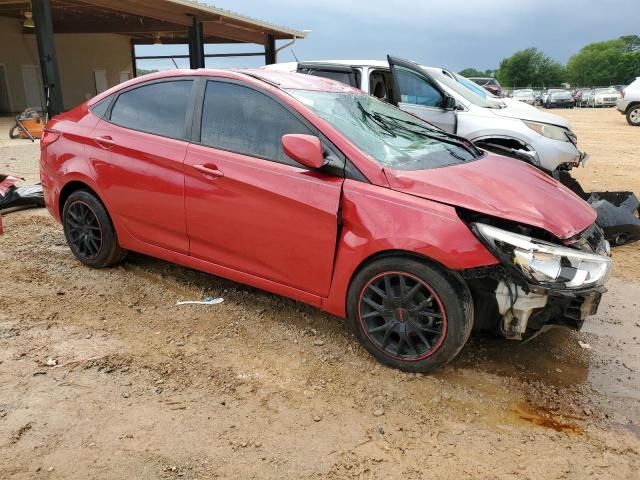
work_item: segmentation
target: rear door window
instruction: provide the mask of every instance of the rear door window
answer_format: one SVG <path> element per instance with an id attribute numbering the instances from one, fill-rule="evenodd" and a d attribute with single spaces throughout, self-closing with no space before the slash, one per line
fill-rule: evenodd
<path id="1" fill-rule="evenodd" d="M 211 147 L 260 158 L 294 166 L 302 167 L 283 152 L 281 138 L 286 134 L 314 134 L 299 118 L 278 102 L 267 95 L 250 88 L 237 84 L 225 82 L 209 81 L 206 88 L 201 125 L 201 143 Z"/>
<path id="2" fill-rule="evenodd" d="M 185 138 L 185 129 L 193 80 L 178 80 L 147 84 L 121 93 L 112 108 L 110 121 L 120 126 L 131 129 L 173 138 L 181 139 Z"/>

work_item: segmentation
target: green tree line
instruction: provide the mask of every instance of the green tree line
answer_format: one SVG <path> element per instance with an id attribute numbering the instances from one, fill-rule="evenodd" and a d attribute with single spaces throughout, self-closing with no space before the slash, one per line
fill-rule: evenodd
<path id="1" fill-rule="evenodd" d="M 495 77 L 504 87 L 541 87 L 558 86 L 565 82 L 575 86 L 601 86 L 631 83 L 636 77 L 640 76 L 640 36 L 630 35 L 613 40 L 592 43 L 587 45 L 569 59 L 566 66 L 554 60 L 536 48 L 529 48 L 517 52 L 501 61 L 497 70 L 487 70 L 483 71 L 472 68 L 463 69 L 459 74 L 469 77 Z"/>

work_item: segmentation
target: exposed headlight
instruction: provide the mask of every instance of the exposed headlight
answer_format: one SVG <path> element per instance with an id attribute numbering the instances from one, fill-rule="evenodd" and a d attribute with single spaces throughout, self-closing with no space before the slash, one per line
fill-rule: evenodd
<path id="1" fill-rule="evenodd" d="M 540 134 L 548 138 L 561 141 L 569 142 L 567 135 L 568 130 L 564 128 L 554 125 L 536 122 L 523 120 L 523 122 L 526 126 Z"/>
<path id="2" fill-rule="evenodd" d="M 578 289 L 603 285 L 609 277 L 611 266 L 611 259 L 606 256 L 588 253 L 538 240 L 526 236 L 513 233 L 488 225 L 480 223 L 474 223 L 475 230 L 488 244 L 502 261 L 507 261 L 521 270 L 527 279 L 535 284 L 557 288 Z"/>

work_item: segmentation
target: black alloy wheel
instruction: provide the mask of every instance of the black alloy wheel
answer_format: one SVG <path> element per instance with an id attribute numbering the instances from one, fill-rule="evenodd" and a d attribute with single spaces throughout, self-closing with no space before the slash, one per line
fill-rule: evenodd
<path id="1" fill-rule="evenodd" d="M 93 268 L 103 268 L 118 264 L 126 257 L 127 251 L 120 246 L 113 223 L 105 207 L 95 194 L 87 190 L 76 190 L 69 195 L 64 204 L 62 215 L 62 221 L 67 242 L 74 256 L 82 263 Z"/>
<path id="2" fill-rule="evenodd" d="M 366 285 L 361 294 L 359 315 L 360 321 L 366 334 L 374 344 L 388 355 L 394 358 L 412 361 L 424 359 L 436 350 L 443 342 L 446 331 L 446 316 L 441 301 L 432 289 L 421 279 L 404 272 L 385 272 L 375 277 Z"/>
<path id="3" fill-rule="evenodd" d="M 99 254 L 103 245 L 103 237 L 101 224 L 92 208 L 82 201 L 78 200 L 69 205 L 65 219 L 65 231 L 68 233 L 70 245 L 79 255 L 88 260 L 95 259 Z"/>
<path id="4" fill-rule="evenodd" d="M 359 268 L 351 282 L 347 296 L 347 320 L 353 331 L 368 352 L 383 364 L 406 371 L 426 373 L 434 371 L 454 359 L 467 342 L 473 325 L 473 300 L 467 285 L 458 273 L 424 259 L 392 255 L 384 255 Z"/>

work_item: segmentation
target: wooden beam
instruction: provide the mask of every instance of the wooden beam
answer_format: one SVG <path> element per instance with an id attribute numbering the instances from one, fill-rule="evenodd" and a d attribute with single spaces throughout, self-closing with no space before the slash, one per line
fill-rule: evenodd
<path id="1" fill-rule="evenodd" d="M 187 27 L 192 26 L 192 13 L 202 13 L 196 8 L 182 8 L 177 5 L 170 10 L 166 8 L 159 8 L 157 2 L 149 0 L 134 1 L 130 0 L 77 0 L 85 4 L 97 5 L 113 11 L 155 19 Z M 203 18 L 202 17 L 204 34 L 242 42 L 262 44 L 266 44 L 266 36 L 264 32 L 247 30 L 222 23 L 225 19 L 217 15 L 211 15 Z M 216 22 L 217 17 L 221 19 L 220 23 Z"/>
<path id="2" fill-rule="evenodd" d="M 178 33 L 185 36 L 187 29 L 181 26 L 152 19 L 146 19 L 142 22 L 133 18 L 111 23 L 110 21 L 101 22 L 96 20 L 88 21 L 53 21 L 55 34 L 80 34 L 103 33 L 125 34 L 146 33 Z M 25 29 L 25 33 L 29 33 L 29 29 Z"/>
<path id="3" fill-rule="evenodd" d="M 177 12 L 170 12 L 142 4 L 144 2 L 139 2 L 124 0 L 77 0 L 88 5 L 96 5 L 115 12 L 143 17 L 146 17 L 187 27 L 191 25 L 192 21 L 190 16 L 185 14 L 181 14 Z"/>

